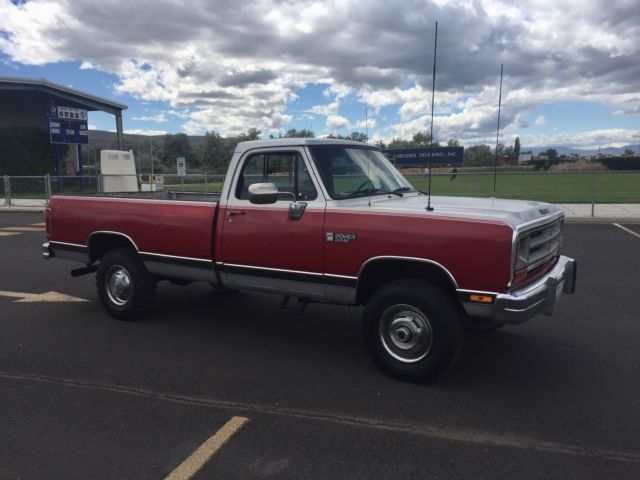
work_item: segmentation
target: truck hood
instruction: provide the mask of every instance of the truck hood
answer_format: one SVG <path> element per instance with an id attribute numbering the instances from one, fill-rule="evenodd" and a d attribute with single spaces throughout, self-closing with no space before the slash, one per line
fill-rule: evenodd
<path id="1" fill-rule="evenodd" d="M 562 215 L 562 210 L 554 205 L 543 202 L 487 198 L 441 196 L 432 196 L 431 201 L 432 211 L 426 211 L 427 195 L 409 193 L 402 197 L 394 196 L 372 196 L 370 208 L 368 198 L 363 198 L 341 201 L 339 207 L 371 209 L 377 212 L 420 214 L 427 216 L 473 219 L 483 221 L 495 221 L 502 222 L 514 228 L 547 217 L 556 217 Z"/>

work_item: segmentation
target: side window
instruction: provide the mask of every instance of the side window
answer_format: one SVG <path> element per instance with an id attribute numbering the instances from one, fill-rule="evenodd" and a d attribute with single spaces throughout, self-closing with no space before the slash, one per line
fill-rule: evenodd
<path id="1" fill-rule="evenodd" d="M 299 200 L 313 200 L 317 198 L 317 193 L 305 164 L 299 153 L 295 152 L 278 152 L 274 153 L 252 155 L 246 160 L 236 186 L 236 198 L 248 200 L 248 187 L 255 183 L 274 183 L 280 192 L 294 193 Z M 288 199 L 285 194 L 282 199 Z"/>

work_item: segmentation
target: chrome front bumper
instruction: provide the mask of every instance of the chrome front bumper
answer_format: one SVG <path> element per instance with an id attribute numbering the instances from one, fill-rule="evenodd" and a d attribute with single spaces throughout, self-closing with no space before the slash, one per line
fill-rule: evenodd
<path id="1" fill-rule="evenodd" d="M 533 283 L 519 290 L 514 291 L 508 294 L 500 294 L 496 296 L 492 318 L 496 323 L 507 324 L 516 324 L 521 323 L 539 314 L 551 315 L 556 304 L 563 294 L 571 294 L 575 291 L 577 268 L 576 260 L 561 255 L 554 267 L 542 277 Z"/>

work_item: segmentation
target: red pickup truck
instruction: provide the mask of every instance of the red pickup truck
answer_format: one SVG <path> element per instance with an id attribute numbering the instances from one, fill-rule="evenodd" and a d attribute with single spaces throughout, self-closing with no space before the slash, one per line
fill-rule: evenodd
<path id="1" fill-rule="evenodd" d="M 74 276 L 97 271 L 97 293 L 108 314 L 119 319 L 137 319 L 151 308 L 157 281 L 169 280 L 179 284 L 195 281 L 210 282 L 214 287 L 266 291 L 299 300 L 301 306 L 311 302 L 363 305 L 363 335 L 366 346 L 379 366 L 391 375 L 410 381 L 426 381 L 453 365 L 463 343 L 463 327 L 485 329 L 520 323 L 540 314 L 550 314 L 562 293 L 574 293 L 577 263 L 558 253 L 563 242 L 563 212 L 553 205 L 538 202 L 475 198 L 433 197 L 427 211 L 427 195 L 414 189 L 378 149 L 358 142 L 312 139 L 280 139 L 240 143 L 234 153 L 220 194 L 157 192 L 129 194 L 55 195 L 45 211 L 48 242 L 43 245 L 43 257 L 74 260 L 86 265 L 71 272 Z"/>

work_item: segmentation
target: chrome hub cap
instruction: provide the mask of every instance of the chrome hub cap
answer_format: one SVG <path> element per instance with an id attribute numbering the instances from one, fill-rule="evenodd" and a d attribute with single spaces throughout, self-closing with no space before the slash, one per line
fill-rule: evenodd
<path id="1" fill-rule="evenodd" d="M 433 332 L 428 318 L 418 309 L 409 305 L 399 304 L 388 308 L 382 315 L 379 332 L 382 343 L 386 351 L 394 358 L 405 363 L 413 363 L 421 360 L 429 354 L 433 343 Z"/>
<path id="2" fill-rule="evenodd" d="M 115 304 L 119 306 L 123 306 L 130 300 L 132 292 L 132 284 L 130 276 L 126 269 L 124 267 L 117 265 L 113 265 L 110 269 L 106 277 L 106 288 L 109 299 Z"/>

